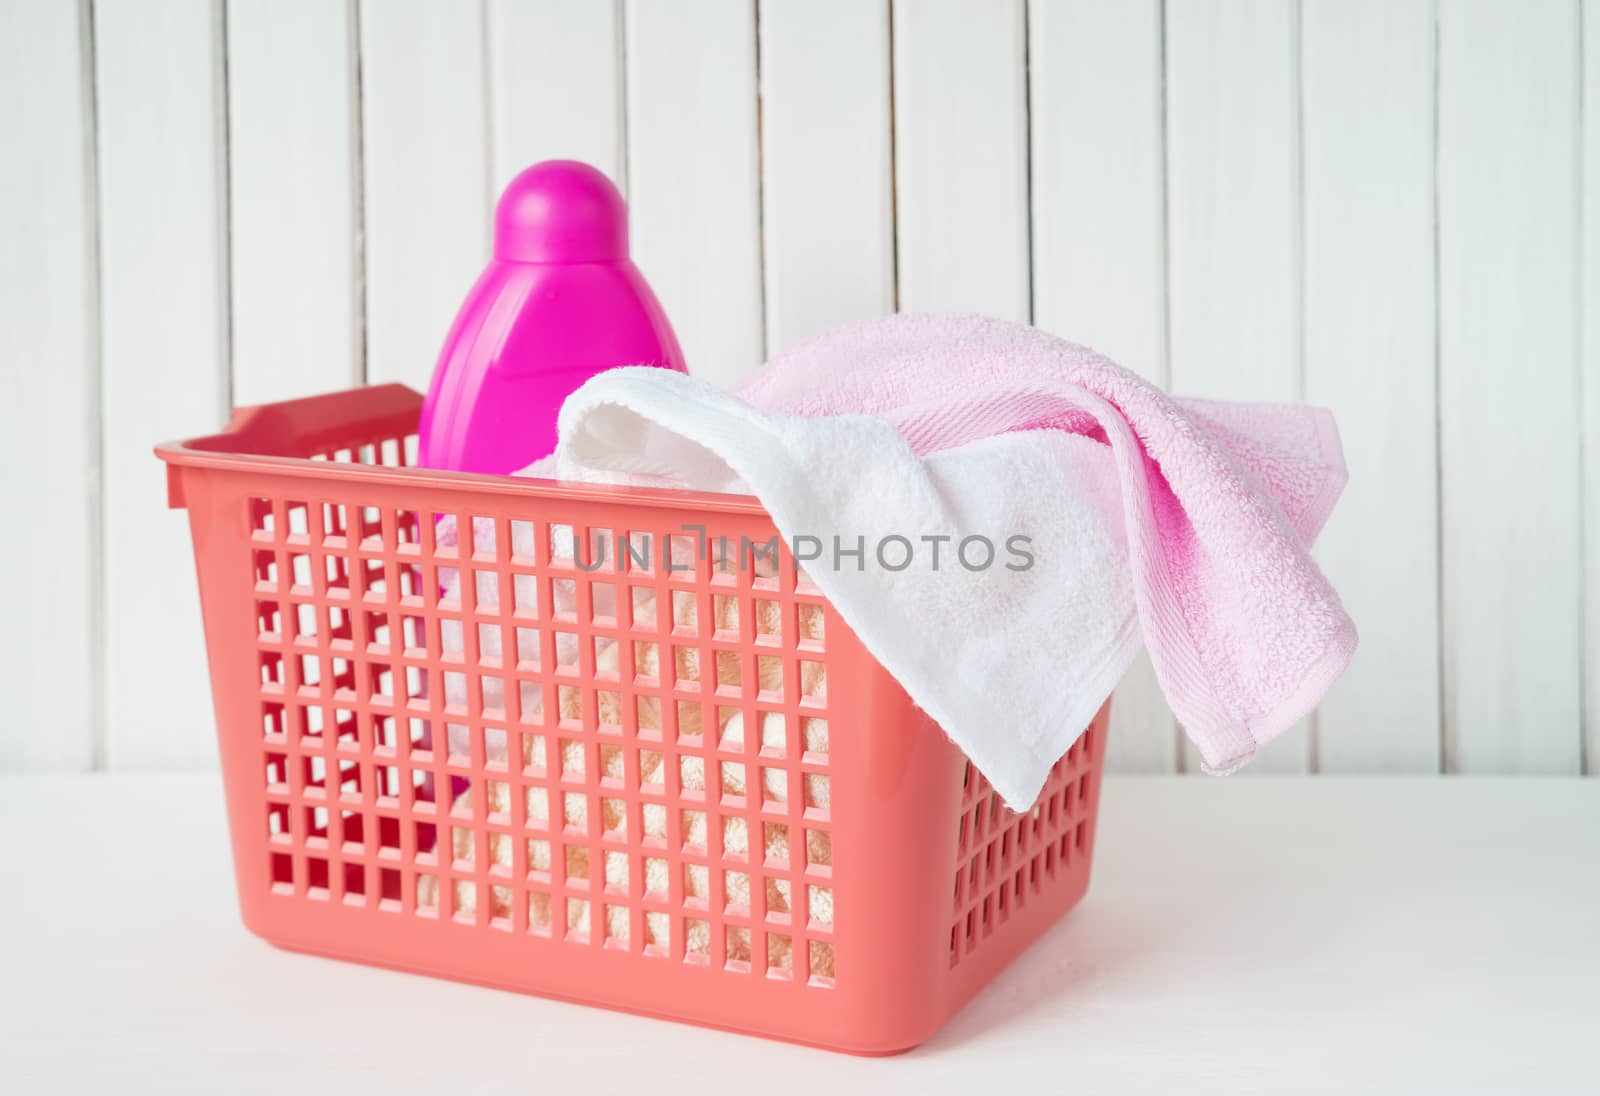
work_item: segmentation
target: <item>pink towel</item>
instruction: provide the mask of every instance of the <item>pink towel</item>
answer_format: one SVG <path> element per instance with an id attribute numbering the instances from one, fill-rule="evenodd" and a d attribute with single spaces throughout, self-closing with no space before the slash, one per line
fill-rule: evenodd
<path id="1" fill-rule="evenodd" d="M 769 413 L 803 416 L 876 415 L 892 421 L 920 457 L 983 438 L 1022 430 L 1057 429 L 1109 445 L 1121 498 L 1137 609 L 1154 668 L 1169 704 L 1211 769 L 1230 770 L 1307 714 L 1344 670 L 1358 641 L 1354 625 L 1308 551 L 1347 479 L 1332 415 L 1319 408 L 1177 400 L 1092 351 L 1028 327 L 977 316 L 902 315 L 835 330 L 784 353 L 736 387 L 734 394 Z"/>

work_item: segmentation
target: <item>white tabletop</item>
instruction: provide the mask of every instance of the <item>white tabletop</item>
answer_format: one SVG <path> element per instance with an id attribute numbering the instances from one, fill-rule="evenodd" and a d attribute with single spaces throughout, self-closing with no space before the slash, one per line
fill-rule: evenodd
<path id="1" fill-rule="evenodd" d="M 6 1091 L 376 1092 L 573 1094 L 940 1092 L 1345 1091 L 1600 1091 L 1600 781 L 1294 778 L 1114 778 L 1107 782 L 1094 882 L 1085 901 L 926 1046 L 896 1059 L 864 1059 L 280 952 L 245 933 L 236 915 L 216 776 L 0 777 L 0 1050 Z"/>

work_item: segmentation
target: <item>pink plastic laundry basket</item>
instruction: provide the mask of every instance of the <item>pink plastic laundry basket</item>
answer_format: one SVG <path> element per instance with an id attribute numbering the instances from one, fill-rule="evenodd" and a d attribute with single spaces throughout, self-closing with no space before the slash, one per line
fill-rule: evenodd
<path id="1" fill-rule="evenodd" d="M 589 572 L 548 550 L 559 534 L 699 538 L 765 544 L 776 532 L 754 499 L 436 472 L 407 467 L 422 398 L 395 384 L 240 410 L 223 434 L 157 449 L 168 465 L 169 503 L 190 512 L 239 896 L 247 927 L 286 948 L 862 1053 L 903 1051 L 926 1038 L 1085 893 L 1094 834 L 1107 709 L 1058 763 L 1031 811 L 1011 813 L 782 553 L 776 570 L 714 568 L 707 550 L 684 572 L 624 553 Z M 693 599 L 696 625 L 637 607 Z M 821 606 L 821 638 L 799 633 L 803 605 Z M 455 516 L 463 544 L 440 543 L 436 520 Z M 461 624 L 462 651 L 440 644 L 445 622 Z M 449 596 L 441 575 L 455 568 L 474 575 Z M 826 692 L 801 692 L 802 675 L 822 669 Z M 677 648 L 697 651 L 697 672 L 680 676 Z M 484 681 L 497 678 L 504 707 L 484 706 Z M 653 643 L 660 677 L 636 673 Z M 492 542 L 472 535 L 475 518 L 497 530 Z M 579 652 L 576 666 L 557 662 L 557 645 Z M 747 734 L 718 734 L 734 712 Z M 481 653 L 497 631 L 505 659 Z M 596 662 L 615 640 L 616 669 Z M 524 711 L 524 687 L 543 698 Z"/>

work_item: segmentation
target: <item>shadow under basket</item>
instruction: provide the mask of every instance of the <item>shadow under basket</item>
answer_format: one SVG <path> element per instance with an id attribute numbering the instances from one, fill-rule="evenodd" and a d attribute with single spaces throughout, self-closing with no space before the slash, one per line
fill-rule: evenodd
<path id="1" fill-rule="evenodd" d="M 1009 812 L 959 751 L 867 651 L 791 558 L 759 503 L 746 497 L 434 472 L 411 467 L 421 396 L 395 384 L 239 410 L 223 434 L 160 447 L 172 506 L 187 508 L 193 536 L 239 898 L 245 925 L 273 944 L 302 951 L 858 1053 L 896 1053 L 927 1038 L 1082 896 L 1088 884 L 1108 708 L 1056 765 L 1031 811 Z"/>

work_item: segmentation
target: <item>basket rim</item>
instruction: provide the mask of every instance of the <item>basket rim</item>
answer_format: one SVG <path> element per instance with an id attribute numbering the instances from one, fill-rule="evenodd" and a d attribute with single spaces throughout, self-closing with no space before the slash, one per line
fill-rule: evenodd
<path id="1" fill-rule="evenodd" d="M 170 477 L 179 467 L 265 473 L 348 483 L 567 501 L 647 504 L 659 508 L 771 517 L 755 496 L 668 488 L 590 483 L 553 479 L 327 461 L 263 451 L 286 423 L 312 417 L 324 423 L 323 436 L 338 439 L 337 423 L 368 432 L 384 424 L 397 435 L 414 432 L 424 397 L 404 384 L 390 383 L 352 388 L 316 396 L 235 408 L 227 425 L 218 433 L 157 444 L 153 451 L 168 467 Z M 173 505 L 181 507 L 181 496 L 174 496 Z"/>

